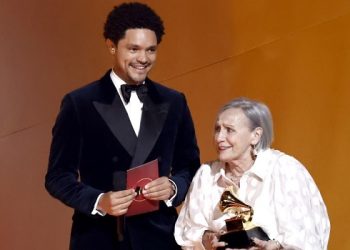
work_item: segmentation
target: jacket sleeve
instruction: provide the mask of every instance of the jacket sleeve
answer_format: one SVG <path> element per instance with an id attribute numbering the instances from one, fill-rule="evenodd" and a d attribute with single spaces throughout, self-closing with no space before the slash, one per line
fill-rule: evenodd
<path id="1" fill-rule="evenodd" d="M 177 187 L 177 195 L 172 202 L 173 206 L 177 206 L 181 204 L 185 197 L 194 175 L 200 166 L 199 151 L 197 144 L 194 126 L 189 108 L 187 104 L 185 96 L 182 93 L 182 114 L 180 120 L 177 137 L 176 138 L 175 147 L 172 170 L 171 175 L 172 173 L 171 179 L 176 183 Z"/>
<path id="2" fill-rule="evenodd" d="M 98 195 L 103 192 L 79 182 L 79 162 L 81 149 L 82 145 L 81 126 L 76 106 L 70 95 L 66 95 L 63 99 L 59 113 L 52 131 L 52 141 L 50 151 L 48 168 L 45 180 L 45 187 L 50 194 L 61 201 L 65 204 L 86 214 L 91 214 Z"/>

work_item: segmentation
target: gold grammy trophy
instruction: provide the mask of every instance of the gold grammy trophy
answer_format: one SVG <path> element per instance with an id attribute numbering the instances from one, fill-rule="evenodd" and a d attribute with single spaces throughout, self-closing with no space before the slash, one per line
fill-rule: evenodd
<path id="1" fill-rule="evenodd" d="M 234 248 L 248 248 L 254 245 L 252 238 L 257 238 L 263 240 L 269 240 L 269 238 L 262 228 L 254 225 L 252 222 L 254 212 L 252 208 L 248 205 L 243 202 L 236 197 L 233 187 L 231 186 L 225 190 L 221 197 L 219 206 L 221 211 L 229 215 L 229 219 L 225 220 L 227 231 L 227 233 L 221 235 L 219 240 L 227 243 L 228 245 L 225 247 Z M 225 249 L 223 248 L 217 248 L 220 249 Z"/>

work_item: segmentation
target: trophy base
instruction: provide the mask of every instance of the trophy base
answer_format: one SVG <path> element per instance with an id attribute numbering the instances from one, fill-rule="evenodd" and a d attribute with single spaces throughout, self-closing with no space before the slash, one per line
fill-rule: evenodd
<path id="1" fill-rule="evenodd" d="M 265 233 L 261 227 L 255 227 L 249 230 L 244 230 L 234 231 L 228 232 L 220 236 L 219 241 L 227 242 L 228 246 L 216 248 L 219 250 L 223 250 L 227 248 L 248 248 L 254 246 L 254 242 L 250 239 L 252 238 L 256 238 L 267 241 L 270 240 L 266 233 Z"/>

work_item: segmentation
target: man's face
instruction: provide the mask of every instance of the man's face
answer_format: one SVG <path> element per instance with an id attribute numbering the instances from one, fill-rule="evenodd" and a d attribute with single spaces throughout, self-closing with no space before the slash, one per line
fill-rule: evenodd
<path id="1" fill-rule="evenodd" d="M 116 46 L 116 51 L 114 55 L 115 59 L 115 64 L 113 69 L 119 77 L 129 84 L 138 84 L 144 81 L 156 60 L 157 50 L 157 40 L 155 32 L 151 30 L 147 29 L 128 29 L 125 33 L 125 37 L 120 40 Z"/>

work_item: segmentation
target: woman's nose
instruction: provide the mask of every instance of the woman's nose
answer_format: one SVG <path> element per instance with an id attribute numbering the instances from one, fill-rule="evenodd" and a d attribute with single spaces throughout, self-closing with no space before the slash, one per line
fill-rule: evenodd
<path id="1" fill-rule="evenodd" d="M 220 132 L 216 132 L 215 139 L 215 141 L 219 142 L 224 140 L 225 135 L 224 134 L 222 131 L 218 131 Z"/>

